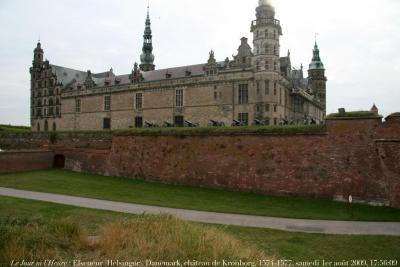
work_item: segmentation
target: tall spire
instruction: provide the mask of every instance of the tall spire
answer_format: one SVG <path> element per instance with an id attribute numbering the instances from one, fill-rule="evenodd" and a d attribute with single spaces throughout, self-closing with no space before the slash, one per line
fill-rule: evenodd
<path id="1" fill-rule="evenodd" d="M 152 52 L 153 51 L 152 38 L 151 22 L 149 12 L 149 6 L 148 4 L 147 11 L 147 16 L 145 24 L 145 28 L 144 35 L 143 34 L 144 41 L 142 51 L 142 53 L 140 57 L 141 61 L 140 69 L 143 71 L 151 71 L 155 69 L 154 60 L 154 56 Z"/>
<path id="2" fill-rule="evenodd" d="M 320 55 L 320 51 L 316 40 L 315 43 L 313 51 L 313 56 L 311 64 L 309 65 L 309 69 L 324 69 L 324 65 L 321 60 Z"/>

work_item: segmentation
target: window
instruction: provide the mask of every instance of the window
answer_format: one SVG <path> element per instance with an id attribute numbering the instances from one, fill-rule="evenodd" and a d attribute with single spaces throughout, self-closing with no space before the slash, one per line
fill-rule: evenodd
<path id="1" fill-rule="evenodd" d="M 183 89 L 179 89 L 175 91 L 176 101 L 176 107 L 183 107 Z"/>
<path id="2" fill-rule="evenodd" d="M 277 62 L 274 62 L 274 71 L 277 71 Z"/>
<path id="3" fill-rule="evenodd" d="M 107 95 L 109 96 L 104 96 L 104 110 L 106 111 L 110 111 L 111 109 L 111 96 Z"/>
<path id="4" fill-rule="evenodd" d="M 76 99 L 75 102 L 75 111 L 76 113 L 80 113 L 81 111 L 81 101 L 80 99 Z"/>
<path id="5" fill-rule="evenodd" d="M 238 120 L 245 125 L 248 125 L 248 113 L 239 113 Z"/>
<path id="6" fill-rule="evenodd" d="M 218 94 L 215 90 L 214 92 L 214 100 L 217 100 L 218 98 Z"/>
<path id="7" fill-rule="evenodd" d="M 274 112 L 277 112 L 277 105 L 274 105 Z"/>
<path id="8" fill-rule="evenodd" d="M 37 117 L 38 116 L 42 116 L 42 109 L 40 108 L 36 110 Z"/>
<path id="9" fill-rule="evenodd" d="M 141 117 L 135 117 L 135 127 L 138 128 L 142 128 L 143 126 L 143 118 Z"/>
<path id="10" fill-rule="evenodd" d="M 49 129 L 48 122 L 46 119 L 44 126 L 44 130 L 47 132 Z"/>
<path id="11" fill-rule="evenodd" d="M 109 118 L 104 118 L 103 121 L 103 129 L 111 129 L 111 119 Z"/>
<path id="12" fill-rule="evenodd" d="M 275 44 L 274 49 L 274 55 L 277 55 L 277 46 Z"/>
<path id="13" fill-rule="evenodd" d="M 269 93 L 270 83 L 270 82 L 271 81 L 267 80 L 265 82 L 265 95 L 269 95 L 270 91 Z"/>
<path id="14" fill-rule="evenodd" d="M 277 83 L 275 80 L 274 85 L 274 95 L 278 94 L 277 93 Z"/>
<path id="15" fill-rule="evenodd" d="M 274 125 L 277 125 L 278 123 L 278 119 L 276 118 L 274 118 Z"/>
<path id="16" fill-rule="evenodd" d="M 49 107 L 49 116 L 53 116 L 54 114 L 54 108 L 53 107 Z"/>
<path id="17" fill-rule="evenodd" d="M 263 111 L 263 105 L 257 105 L 256 108 L 257 113 L 262 113 Z"/>
<path id="18" fill-rule="evenodd" d="M 239 87 L 239 104 L 248 104 L 248 84 L 240 84 Z"/>
<path id="19" fill-rule="evenodd" d="M 184 117 L 182 116 L 175 116 L 174 119 L 174 123 L 175 127 L 184 127 Z"/>
<path id="20" fill-rule="evenodd" d="M 57 105 L 56 110 L 56 115 L 60 115 L 60 109 Z"/>
<path id="21" fill-rule="evenodd" d="M 265 65 L 265 69 L 268 70 L 270 69 L 270 65 L 269 60 L 266 60 Z"/>
<path id="22" fill-rule="evenodd" d="M 60 101 L 58 97 L 56 100 L 56 105 L 60 105 Z"/>
<path id="23" fill-rule="evenodd" d="M 143 94 L 141 93 L 137 93 L 136 96 L 135 103 L 136 109 L 142 109 L 143 107 Z"/>
<path id="24" fill-rule="evenodd" d="M 264 119 L 265 125 L 270 125 L 270 119 L 271 118 L 267 117 Z"/>
<path id="25" fill-rule="evenodd" d="M 53 121 L 53 131 L 56 131 L 57 130 L 56 125 L 55 121 L 54 123 Z"/>
<path id="26" fill-rule="evenodd" d="M 257 95 L 259 96 L 260 94 L 260 83 L 258 80 L 256 84 Z"/>
<path id="27" fill-rule="evenodd" d="M 267 104 L 265 106 L 265 112 L 270 112 L 270 106 L 271 105 Z"/>

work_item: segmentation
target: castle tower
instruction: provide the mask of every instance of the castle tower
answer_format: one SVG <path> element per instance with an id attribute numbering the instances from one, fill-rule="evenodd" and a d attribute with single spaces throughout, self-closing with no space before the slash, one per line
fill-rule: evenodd
<path id="1" fill-rule="evenodd" d="M 37 46 L 34 50 L 33 68 L 41 68 L 43 64 L 44 51 L 43 50 L 41 47 L 41 45 L 40 40 L 37 44 Z"/>
<path id="2" fill-rule="evenodd" d="M 254 52 L 253 63 L 256 67 L 256 71 L 278 72 L 280 71 L 279 62 L 279 39 L 282 34 L 282 31 L 279 20 L 275 20 L 275 9 L 270 0 L 259 0 L 259 5 L 256 9 L 256 20 L 252 22 L 251 31 L 253 34 L 253 38 Z"/>
<path id="3" fill-rule="evenodd" d="M 34 55 L 32 63 L 32 67 L 30 68 L 31 80 L 31 98 L 31 126 L 33 129 L 34 125 L 34 118 L 42 115 L 41 104 L 41 94 L 39 94 L 38 83 L 41 77 L 41 73 L 44 65 L 43 57 L 44 59 L 44 52 L 41 46 L 41 44 L 39 40 L 36 47 L 34 50 Z"/>
<path id="4" fill-rule="evenodd" d="M 323 106 L 324 115 L 326 115 L 326 85 L 327 79 L 325 75 L 325 69 L 320 57 L 320 51 L 317 42 L 315 42 L 312 61 L 309 66 L 308 74 L 308 78 L 311 91 L 314 93 L 318 100 Z"/>
<path id="5" fill-rule="evenodd" d="M 279 20 L 275 19 L 275 9 L 270 0 L 259 0 L 256 10 L 256 20 L 252 21 L 251 28 L 253 35 L 253 51 L 252 64 L 254 71 L 255 82 L 253 86 L 256 92 L 256 98 L 257 106 L 268 106 L 268 108 L 261 108 L 262 112 L 256 112 L 254 117 L 272 124 L 277 124 L 279 120 L 286 116 L 283 96 L 285 95 L 280 84 L 281 71 L 280 68 L 280 38 L 282 31 Z"/>
<path id="6" fill-rule="evenodd" d="M 151 71 L 155 69 L 154 60 L 154 56 L 152 52 L 153 50 L 152 40 L 152 36 L 151 23 L 149 13 L 149 8 L 148 6 L 147 15 L 147 19 L 146 19 L 144 35 L 143 34 L 144 41 L 142 51 L 142 53 L 140 57 L 141 61 L 140 68 L 143 71 Z"/>

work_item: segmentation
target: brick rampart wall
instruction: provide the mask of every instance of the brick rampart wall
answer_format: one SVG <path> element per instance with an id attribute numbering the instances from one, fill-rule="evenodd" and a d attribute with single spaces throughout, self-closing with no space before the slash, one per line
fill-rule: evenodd
<path id="1" fill-rule="evenodd" d="M 30 171 L 35 170 L 48 169 L 53 166 L 53 161 L 54 155 L 53 151 L 35 150 L 37 151 L 18 151 L 0 152 L 0 173 L 14 172 L 23 171 Z"/>
<path id="2" fill-rule="evenodd" d="M 400 123 L 394 120 L 384 123 L 378 118 L 340 119 L 327 120 L 327 130 L 326 134 L 294 135 L 225 134 L 208 136 L 200 135 L 142 135 L 114 136 L 110 135 L 92 139 L 86 136 L 58 136 L 55 144 L 48 144 L 55 154 L 62 154 L 66 156 L 65 168 L 74 171 L 105 175 L 119 176 L 135 179 L 145 179 L 170 183 L 263 193 L 277 195 L 295 195 L 346 200 L 350 194 L 356 201 L 400 207 Z M 31 158 L 27 153 L 26 158 L 29 166 Z"/>

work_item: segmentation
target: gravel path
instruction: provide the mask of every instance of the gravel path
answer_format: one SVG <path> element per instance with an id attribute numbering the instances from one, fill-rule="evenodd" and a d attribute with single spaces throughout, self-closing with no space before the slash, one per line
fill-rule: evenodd
<path id="1" fill-rule="evenodd" d="M 292 219 L 256 216 L 219 213 L 188 210 L 151 206 L 118 202 L 53 194 L 18 190 L 0 187 L 0 195 L 5 196 L 69 205 L 80 207 L 134 214 L 171 214 L 183 219 L 191 221 L 217 224 L 221 224 L 274 229 L 295 232 L 331 234 L 360 235 L 379 235 L 400 236 L 400 222 L 359 222 L 337 221 L 315 220 Z"/>

